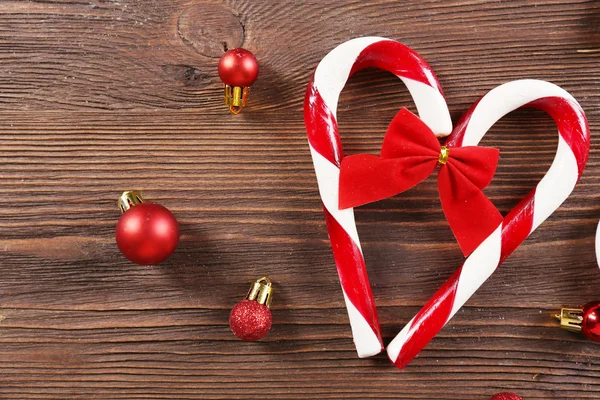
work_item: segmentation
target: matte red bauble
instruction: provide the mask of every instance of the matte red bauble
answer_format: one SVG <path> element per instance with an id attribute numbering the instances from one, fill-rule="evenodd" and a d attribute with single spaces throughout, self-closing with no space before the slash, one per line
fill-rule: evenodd
<path id="1" fill-rule="evenodd" d="M 560 322 L 562 328 L 572 331 L 581 333 L 590 339 L 594 341 L 600 342 L 600 302 L 594 301 L 595 302 L 590 302 L 581 307 L 577 308 L 563 307 L 560 314 L 556 314 L 555 316 Z"/>
<path id="2" fill-rule="evenodd" d="M 272 325 L 272 316 L 269 308 L 271 303 L 272 295 L 272 288 L 271 281 L 266 277 L 261 277 L 252 285 L 245 299 L 235 305 L 230 314 L 229 321 L 230 327 L 235 336 L 244 341 L 254 341 L 259 340 L 266 336 Z"/>
<path id="3" fill-rule="evenodd" d="M 229 106 L 230 112 L 237 115 L 246 104 L 250 87 L 258 77 L 259 69 L 258 63 L 254 55 L 247 50 L 241 48 L 237 48 L 228 51 L 221 57 L 218 67 L 218 72 L 221 79 L 225 84 L 225 103 Z"/>
<path id="4" fill-rule="evenodd" d="M 226 85 L 233 86 L 248 87 L 252 85 L 258 76 L 259 68 L 258 63 L 254 55 L 250 52 L 242 48 L 237 48 L 227 51 L 221 58 L 218 67 L 218 72 L 221 79 Z"/>
<path id="5" fill-rule="evenodd" d="M 176 219 L 168 209 L 158 204 L 143 201 L 140 195 L 135 192 L 124 192 L 119 201 L 119 205 L 123 213 L 117 224 L 116 233 L 116 241 L 119 249 L 126 258 L 135 263 L 143 265 L 156 265 L 166 260 L 176 249 L 179 239 L 179 227 Z"/>

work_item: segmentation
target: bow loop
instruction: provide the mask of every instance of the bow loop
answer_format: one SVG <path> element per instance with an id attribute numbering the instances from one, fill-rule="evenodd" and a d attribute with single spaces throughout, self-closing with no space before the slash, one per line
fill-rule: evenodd
<path id="1" fill-rule="evenodd" d="M 482 191 L 491 181 L 495 172 L 499 155 L 498 149 L 475 146 L 452 148 L 443 147 L 428 126 L 414 114 L 404 108 L 399 111 L 390 124 L 385 135 L 380 156 L 361 154 L 344 157 L 341 163 L 339 183 L 339 209 L 354 207 L 390 197 L 407 190 L 424 180 L 440 165 L 438 176 L 438 187 L 443 210 L 450 226 L 465 256 L 469 254 L 498 227 L 503 218 L 496 208 Z"/>
<path id="2" fill-rule="evenodd" d="M 469 146 L 465 147 L 450 148 L 451 156 L 448 161 L 462 174 L 471 182 L 481 190 L 489 185 L 495 173 L 499 157 L 499 150 L 494 148 L 475 146 Z"/>

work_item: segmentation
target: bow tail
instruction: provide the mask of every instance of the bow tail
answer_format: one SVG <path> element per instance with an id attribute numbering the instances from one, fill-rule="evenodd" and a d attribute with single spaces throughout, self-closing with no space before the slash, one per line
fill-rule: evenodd
<path id="1" fill-rule="evenodd" d="M 438 185 L 442 207 L 451 229 L 465 257 L 473 251 L 491 234 L 496 230 L 503 220 L 502 215 L 493 204 L 477 186 L 450 163 L 439 170 Z"/>

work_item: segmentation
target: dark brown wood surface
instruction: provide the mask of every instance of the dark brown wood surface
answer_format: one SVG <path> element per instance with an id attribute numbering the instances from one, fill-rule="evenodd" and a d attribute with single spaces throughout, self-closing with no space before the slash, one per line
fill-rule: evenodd
<path id="1" fill-rule="evenodd" d="M 514 1 L 401 1 L 150 0 L 0 1 L 0 399 L 418 399 L 485 400 L 498 391 L 511 390 L 528 399 L 600 399 L 600 346 L 556 327 L 549 314 L 562 304 L 577 305 L 600 297 L 600 274 L 594 257 L 594 235 L 600 212 L 600 153 L 595 135 L 600 127 L 600 2 L 592 0 Z M 406 370 L 398 372 L 383 354 L 366 360 L 357 359 L 327 236 L 303 124 L 302 106 L 305 87 L 318 61 L 335 46 L 351 38 L 368 35 L 385 36 L 406 43 L 420 53 L 439 74 L 454 121 L 477 99 L 496 85 L 518 78 L 548 79 L 574 94 L 587 112 L 593 136 L 589 164 L 574 193 L 557 212 L 516 251 Z M 461 255 L 441 212 L 433 177 L 405 194 L 357 209 L 358 226 L 386 340 L 390 340 L 461 263 Z M 535 185 L 550 165 L 557 145 L 556 127 L 542 112 L 523 110 L 506 117 L 493 127 L 483 144 L 501 147 L 502 157 L 496 178 L 486 191 L 504 214 Z M 146 198 L 169 207 L 181 222 L 182 238 L 176 254 L 161 266 L 133 266 L 118 253 L 113 236 L 117 218 L 116 198 L 125 189 L 141 190 Z M 352 78 L 341 97 L 339 122 L 347 153 L 377 152 L 387 125 L 401 105 L 415 109 L 404 86 L 387 72 L 364 71 Z M 275 282 L 274 325 L 269 337 L 258 343 L 238 342 L 228 330 L 228 312 L 245 294 L 251 281 L 266 274 Z M 224 49 L 243 46 L 256 54 L 262 70 L 250 96 L 250 106 L 238 116 L 230 116 L 222 103 L 222 86 L 215 68 Z"/>

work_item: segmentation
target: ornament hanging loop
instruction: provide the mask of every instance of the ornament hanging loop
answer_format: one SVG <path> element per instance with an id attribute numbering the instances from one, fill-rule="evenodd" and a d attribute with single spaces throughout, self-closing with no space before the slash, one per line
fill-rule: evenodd
<path id="1" fill-rule="evenodd" d="M 259 304 L 263 304 L 267 307 L 271 306 L 273 290 L 271 281 L 266 277 L 261 277 L 254 282 L 251 287 L 246 297 L 247 300 L 256 300 Z"/>

